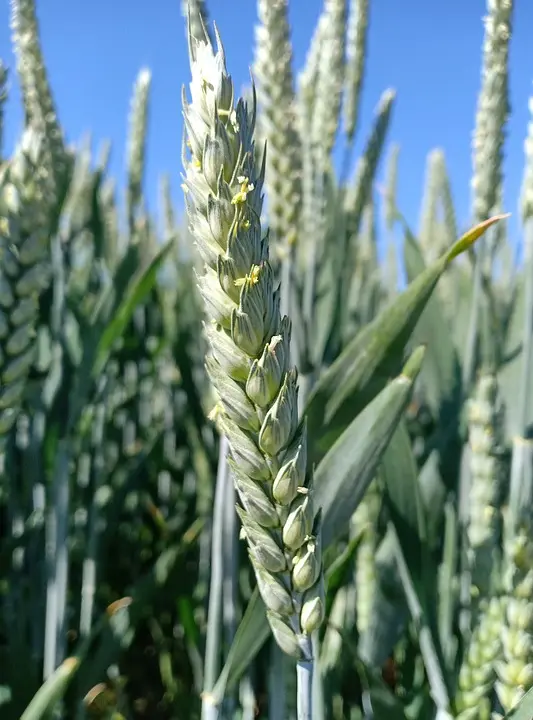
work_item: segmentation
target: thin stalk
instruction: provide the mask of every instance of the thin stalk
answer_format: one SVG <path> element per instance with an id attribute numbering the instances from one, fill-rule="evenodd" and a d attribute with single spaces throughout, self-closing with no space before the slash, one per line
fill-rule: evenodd
<path id="1" fill-rule="evenodd" d="M 528 413 L 533 387 L 531 387 L 531 377 L 533 370 L 533 219 L 526 220 L 525 230 L 524 271 L 525 293 L 524 314 L 522 380 L 521 385 L 522 391 L 519 398 L 520 408 L 520 425 L 524 438 L 527 431 Z"/>
<path id="2" fill-rule="evenodd" d="M 80 616 L 80 635 L 85 638 L 91 633 L 92 619 L 97 576 L 98 528 L 98 506 L 95 500 L 97 489 L 101 486 L 103 473 L 105 465 L 104 450 L 104 438 L 106 407 L 102 401 L 95 409 L 92 443 L 93 453 L 91 468 L 92 483 L 91 504 L 89 511 L 89 522 L 87 552 L 83 562 Z"/>
<path id="3" fill-rule="evenodd" d="M 46 488 L 40 455 L 44 439 L 46 418 L 41 406 L 33 409 L 29 432 L 29 444 L 22 457 L 22 470 L 27 479 L 27 488 L 31 487 L 32 499 L 32 511 L 35 517 L 39 517 L 39 527 L 33 530 L 29 543 L 28 551 L 31 570 L 32 600 L 34 607 L 32 614 L 32 652 L 35 657 L 41 657 L 44 640 L 44 629 L 41 610 L 44 604 L 44 590 L 46 586 L 45 570 L 43 565 L 44 519 L 46 511 Z"/>
<path id="4" fill-rule="evenodd" d="M 48 569 L 43 677 L 46 681 L 65 658 L 66 621 L 66 596 L 68 585 L 68 555 L 67 538 L 69 511 L 69 480 L 70 444 L 67 439 L 62 439 L 59 443 L 53 483 L 53 501 L 48 515 L 46 544 L 48 559 Z"/>
<path id="5" fill-rule="evenodd" d="M 297 720 L 312 720 L 312 705 L 313 667 L 314 663 L 311 661 L 299 661 L 297 664 Z"/>
<path id="6" fill-rule="evenodd" d="M 427 674 L 430 692 L 438 710 L 447 712 L 450 705 L 450 699 L 443 673 L 438 652 L 433 640 L 432 631 L 416 592 L 407 563 L 400 547 L 395 528 L 391 524 L 390 529 L 396 540 L 394 548 L 398 570 L 411 616 L 416 626 L 421 654 L 423 658 Z"/>
<path id="7" fill-rule="evenodd" d="M 485 242 L 485 238 L 481 238 L 478 243 L 478 248 L 475 260 L 474 273 L 474 279 L 468 330 L 466 345 L 462 380 L 465 393 L 467 393 L 472 384 L 474 377 L 476 364 L 478 331 L 480 310 L 482 301 L 482 283 L 484 259 Z"/>
<path id="8" fill-rule="evenodd" d="M 253 686 L 249 674 L 244 676 L 240 684 L 239 692 L 242 715 L 241 720 L 255 720 L 256 716 L 256 701 L 255 694 L 253 690 Z"/>
<path id="9" fill-rule="evenodd" d="M 222 591 L 223 604 L 222 613 L 225 651 L 229 650 L 233 643 L 237 626 L 237 615 L 236 611 L 238 596 L 238 574 L 239 570 L 238 559 L 238 533 L 235 508 L 236 496 L 234 484 L 229 478 L 225 484 L 223 535 L 222 551 L 224 568 L 223 572 Z M 233 717 L 235 712 L 235 697 L 226 697 L 224 704 L 224 712 L 229 717 Z M 226 458 L 224 458 L 225 471 L 228 475 Z"/>
<path id="10" fill-rule="evenodd" d="M 313 720 L 325 720 L 326 716 L 326 712 L 324 692 L 323 675 L 320 669 L 319 660 L 312 673 L 312 702 Z M 319 631 L 315 631 L 312 636 L 313 657 L 318 659 L 321 655 Z"/>
<path id="11" fill-rule="evenodd" d="M 221 627 L 224 560 L 222 550 L 223 544 L 226 486 L 230 480 L 227 461 L 228 443 L 224 435 L 220 437 L 219 456 L 214 505 L 211 551 L 211 575 L 206 640 L 206 650 L 204 670 L 204 695 L 202 705 L 202 720 L 216 720 L 219 716 L 219 708 L 212 704 L 209 693 L 213 688 L 218 677 L 220 666 Z"/>

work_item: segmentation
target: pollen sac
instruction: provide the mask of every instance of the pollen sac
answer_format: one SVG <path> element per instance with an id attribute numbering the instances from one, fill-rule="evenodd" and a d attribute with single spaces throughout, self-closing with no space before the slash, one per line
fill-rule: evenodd
<path id="1" fill-rule="evenodd" d="M 229 296 L 231 297 L 234 302 L 238 303 L 240 296 L 240 286 L 242 283 L 242 275 L 240 275 L 233 259 L 219 256 L 217 260 L 217 271 L 220 285 Z"/>
<path id="2" fill-rule="evenodd" d="M 7 385 L 0 389 L 0 410 L 5 411 L 12 407 L 17 407 L 23 395 L 26 385 L 26 377 L 20 380 L 11 384 Z"/>
<path id="3" fill-rule="evenodd" d="M 199 107 L 202 117 L 208 121 L 217 107 L 220 114 L 227 115 L 233 104 L 233 85 L 231 77 L 227 71 L 224 52 L 217 35 L 217 46 L 216 53 L 209 40 L 198 40 L 194 38 L 191 40 L 190 55 L 192 79 L 190 85 L 191 96 L 194 104 Z"/>
<path id="4" fill-rule="evenodd" d="M 236 156 L 234 147 L 223 123 L 216 119 L 214 123 L 214 130 L 206 136 L 203 149 L 202 164 L 203 172 L 210 188 L 214 193 L 217 189 L 219 176 L 221 171 L 226 182 L 229 182 L 232 178 Z"/>
<path id="5" fill-rule="evenodd" d="M 18 355 L 24 351 L 30 344 L 35 337 L 35 333 L 32 320 L 30 322 L 20 326 L 11 334 L 6 344 L 6 351 L 8 355 Z"/>
<path id="6" fill-rule="evenodd" d="M 198 159 L 202 157 L 205 136 L 208 132 L 209 127 L 205 121 L 199 116 L 194 107 L 188 104 L 185 89 L 183 89 L 182 96 L 184 122 L 187 135 L 187 139 L 190 147 L 193 158 Z"/>
<path id="7" fill-rule="evenodd" d="M 239 308 L 233 312 L 231 320 L 231 334 L 235 344 L 251 357 L 257 357 L 263 346 L 265 332 L 264 327 L 264 302 L 263 289 L 260 279 L 260 274 L 258 279 L 257 274 L 251 274 L 246 279 L 241 290 Z"/>
<path id="8" fill-rule="evenodd" d="M 242 523 L 248 542 L 254 566 L 258 564 L 266 570 L 272 573 L 278 573 L 287 570 L 287 565 L 284 553 L 268 530 L 260 526 L 257 522 L 253 521 L 245 511 L 238 506 L 236 509 Z"/>
<path id="9" fill-rule="evenodd" d="M 246 354 L 236 347 L 228 333 L 223 329 L 213 323 L 208 323 L 205 328 L 206 335 L 214 357 L 225 372 L 233 379 L 239 382 L 245 382 L 249 374 L 251 364 L 251 360 Z"/>
<path id="10" fill-rule="evenodd" d="M 187 172 L 187 176 L 182 184 L 187 198 L 193 205 L 197 212 L 204 216 L 207 214 L 208 199 L 211 191 L 203 174 L 200 170 L 192 165 L 190 165 Z"/>
<path id="11" fill-rule="evenodd" d="M 230 465 L 236 488 L 241 502 L 247 513 L 248 517 L 256 522 L 265 528 L 273 528 L 279 526 L 279 518 L 275 507 L 264 490 L 259 483 L 247 477 L 230 458 L 228 461 Z"/>
<path id="12" fill-rule="evenodd" d="M 302 607 L 300 615 L 300 624 L 302 629 L 305 633 L 310 634 L 319 629 L 325 617 L 325 594 L 323 576 L 321 575 L 313 587 L 305 593 Z"/>
<path id="13" fill-rule="evenodd" d="M 226 251 L 228 244 L 228 236 L 235 224 L 237 211 L 235 207 L 231 202 L 232 196 L 231 190 L 227 183 L 224 181 L 221 173 L 219 177 L 216 194 L 215 195 L 209 194 L 207 202 L 206 215 L 209 226 L 213 237 L 223 250 Z"/>
<path id="14" fill-rule="evenodd" d="M 204 299 L 209 314 L 218 324 L 227 329 L 231 328 L 232 320 L 232 314 L 236 309 L 236 304 L 227 295 L 221 287 L 216 273 L 207 267 L 205 274 L 199 278 L 198 283 L 199 289 Z"/>
<path id="15" fill-rule="evenodd" d="M 0 307 L 8 309 L 13 305 L 15 301 L 15 297 L 12 290 L 11 285 L 5 276 L 0 275 Z"/>
<path id="16" fill-rule="evenodd" d="M 24 353 L 14 358 L 3 366 L 2 371 L 1 380 L 5 383 L 11 383 L 19 380 L 27 374 L 35 358 L 36 347 L 33 343 Z"/>
<path id="17" fill-rule="evenodd" d="M 310 538 L 299 551 L 294 559 L 294 566 L 292 572 L 293 585 L 298 591 L 303 592 L 312 587 L 320 575 L 321 565 L 320 551 L 314 539 Z"/>
<path id="18" fill-rule="evenodd" d="M 259 429 L 259 421 L 257 414 L 253 405 L 240 385 L 226 374 L 216 360 L 211 356 L 206 359 L 205 366 L 212 383 L 219 395 L 221 404 L 229 418 L 235 422 L 237 426 L 244 430 L 256 433 Z"/>
<path id="19" fill-rule="evenodd" d="M 270 472 L 263 456 L 251 438 L 233 422 L 227 417 L 223 415 L 219 418 L 222 431 L 226 436 L 228 440 L 233 458 L 243 472 L 253 479 L 266 481 L 271 479 Z"/>
<path id="20" fill-rule="evenodd" d="M 0 309 L 0 340 L 4 339 L 10 334 L 10 329 L 7 315 Z"/>
<path id="21" fill-rule="evenodd" d="M 283 385 L 274 403 L 265 417 L 259 435 L 259 445 L 264 452 L 272 457 L 276 456 L 289 442 L 292 438 L 298 425 L 297 371 L 293 370 L 286 373 Z"/>
<path id="22" fill-rule="evenodd" d="M 285 620 L 278 615 L 267 611 L 267 616 L 276 642 L 282 651 L 294 658 L 301 660 L 304 656 L 296 634 Z"/>
<path id="23" fill-rule="evenodd" d="M 185 200 L 187 207 L 187 211 L 189 218 L 189 226 L 194 229 L 196 245 L 204 263 L 212 269 L 216 269 L 218 260 L 222 249 L 214 237 L 207 219 L 200 213 L 196 211 L 194 205 L 185 193 Z"/>
<path id="24" fill-rule="evenodd" d="M 246 218 L 251 214 L 239 212 L 235 217 L 233 224 L 227 236 L 227 254 L 219 260 L 218 268 L 220 283 L 227 293 L 237 302 L 240 296 L 240 290 L 252 267 L 260 267 L 266 258 L 265 246 L 261 238 L 260 228 L 257 222 L 251 222 Z"/>
<path id="25" fill-rule="evenodd" d="M 297 494 L 298 487 L 304 485 L 307 465 L 307 445 L 306 441 L 307 435 L 305 421 L 301 426 L 283 457 L 282 464 L 274 480 L 272 488 L 272 493 L 275 500 L 282 505 L 289 505 L 293 501 Z"/>
<path id="26" fill-rule="evenodd" d="M 34 294 L 38 294 L 47 288 L 50 280 L 50 271 L 48 265 L 36 264 L 27 269 L 16 284 L 16 293 L 20 296 L 26 296 Z"/>
<path id="27" fill-rule="evenodd" d="M 246 391 L 251 400 L 260 407 L 266 407 L 274 400 L 280 388 L 284 376 L 288 368 L 290 353 L 290 329 L 287 321 L 281 326 L 281 334 L 273 336 L 270 342 L 266 345 L 260 358 L 253 362 L 246 385 Z"/>
<path id="28" fill-rule="evenodd" d="M 306 492 L 298 497 L 291 505 L 289 514 L 284 524 L 282 536 L 284 544 L 291 550 L 298 550 L 303 544 L 311 532 L 313 521 L 313 510 L 312 497 L 310 493 Z"/>
<path id="29" fill-rule="evenodd" d="M 42 234 L 34 232 L 23 242 L 19 249 L 19 262 L 23 265 L 32 265 L 43 260 L 47 257 L 48 249 L 46 238 L 46 236 Z"/>
<path id="30" fill-rule="evenodd" d="M 291 597 L 288 591 L 277 577 L 267 572 L 262 568 L 255 566 L 255 571 L 258 588 L 267 609 L 280 615 L 290 616 L 293 612 L 293 606 Z"/>

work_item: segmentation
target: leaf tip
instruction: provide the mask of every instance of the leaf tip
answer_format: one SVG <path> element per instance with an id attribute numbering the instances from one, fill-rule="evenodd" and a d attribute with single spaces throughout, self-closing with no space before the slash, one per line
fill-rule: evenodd
<path id="1" fill-rule="evenodd" d="M 401 377 L 405 378 L 410 382 L 414 381 L 420 371 L 427 347 L 425 344 L 421 344 L 413 351 L 403 368 L 401 373 Z"/>
<path id="2" fill-rule="evenodd" d="M 509 217 L 511 213 L 506 213 L 493 216 L 475 226 L 465 233 L 451 248 L 446 257 L 446 264 L 450 262 L 456 257 L 470 248 L 493 224 Z"/>

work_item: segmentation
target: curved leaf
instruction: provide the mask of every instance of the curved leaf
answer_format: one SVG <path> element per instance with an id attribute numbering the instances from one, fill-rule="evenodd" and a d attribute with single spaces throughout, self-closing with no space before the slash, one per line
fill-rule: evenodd
<path id="1" fill-rule="evenodd" d="M 486 230 L 489 226 L 504 216 L 496 216 L 472 229 L 460 238 L 449 251 L 418 276 L 405 291 L 391 301 L 382 311 L 376 319 L 355 336 L 342 353 L 323 375 L 310 393 L 305 412 L 308 420 L 308 436 L 311 460 L 318 463 L 353 419 L 377 394 L 398 371 L 402 360 L 404 349 L 437 282 L 452 259 L 469 248 Z"/>
<path id="2" fill-rule="evenodd" d="M 345 531 L 351 518 L 373 477 L 384 452 L 410 399 L 413 384 L 420 370 L 426 349 L 422 346 L 415 350 L 401 374 L 394 380 L 356 417 L 319 464 L 315 474 L 315 501 L 322 509 L 322 538 L 325 548 Z"/>

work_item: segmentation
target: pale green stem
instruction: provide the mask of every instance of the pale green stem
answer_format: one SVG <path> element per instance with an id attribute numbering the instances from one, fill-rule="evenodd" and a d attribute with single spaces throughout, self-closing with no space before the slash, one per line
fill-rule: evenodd
<path id="1" fill-rule="evenodd" d="M 520 401 L 520 415 L 519 413 L 521 431 L 525 437 L 527 431 L 528 415 L 533 387 L 531 376 L 533 372 L 533 219 L 527 219 L 525 226 L 524 276 L 525 288 L 524 315 L 523 344 L 522 353 L 523 358 L 522 367 L 522 376 Z"/>
<path id="2" fill-rule="evenodd" d="M 97 576 L 98 524 L 98 506 L 95 500 L 95 495 L 102 482 L 102 476 L 105 465 L 104 453 L 105 409 L 104 403 L 99 403 L 95 410 L 92 444 L 93 453 L 91 471 L 92 479 L 91 496 L 91 506 L 89 510 L 88 535 L 87 552 L 83 562 L 80 616 L 80 637 L 87 637 L 91 630 Z"/>
<path id="3" fill-rule="evenodd" d="M 417 630 L 420 651 L 423 658 L 426 670 L 431 694 L 438 709 L 447 712 L 450 705 L 450 700 L 437 651 L 433 639 L 432 632 L 416 592 L 406 560 L 402 551 L 394 528 L 393 533 L 396 537 L 396 542 L 394 546 L 399 575 L 401 579 L 410 613 Z"/>
<path id="4" fill-rule="evenodd" d="M 224 569 L 223 546 L 224 518 L 224 509 L 226 493 L 226 486 L 230 481 L 227 462 L 228 444 L 226 437 L 220 436 L 219 456 L 214 505 L 211 552 L 211 576 L 209 594 L 209 599 L 204 676 L 204 693 L 208 693 L 202 703 L 202 720 L 216 720 L 219 716 L 219 708 L 210 702 L 209 693 L 213 688 L 217 680 L 220 668 L 220 660 L 223 578 Z"/>
<path id="5" fill-rule="evenodd" d="M 222 592 L 223 604 L 222 613 L 224 636 L 224 641 L 226 652 L 232 646 L 237 626 L 237 616 L 236 611 L 238 596 L 238 575 L 239 571 L 238 560 L 238 532 L 235 507 L 236 501 L 236 495 L 234 485 L 230 477 L 225 484 L 223 532 L 223 544 L 222 549 L 224 570 L 223 571 Z M 224 699 L 224 714 L 233 718 L 235 710 L 235 700 L 233 695 Z M 228 465 L 224 457 L 225 471 L 228 475 Z"/>
<path id="6" fill-rule="evenodd" d="M 65 656 L 66 620 L 66 597 L 68 585 L 68 555 L 67 538 L 70 496 L 69 489 L 69 466 L 71 453 L 68 440 L 62 439 L 59 444 L 53 484 L 53 501 L 48 515 L 46 544 L 49 568 L 47 586 L 45 641 L 43 669 L 43 676 L 46 680 L 61 663 Z"/>
<path id="7" fill-rule="evenodd" d="M 312 720 L 313 716 L 312 709 L 313 661 L 299 661 L 297 664 L 297 720 Z"/>
<path id="8" fill-rule="evenodd" d="M 477 244 L 477 251 L 474 270 L 474 279 L 470 309 L 470 314 L 463 369 L 463 387 L 466 394 L 472 385 L 474 379 L 476 363 L 476 353 L 479 329 L 479 317 L 482 300 L 482 280 L 486 242 L 485 238 L 480 238 Z"/>
<path id="9" fill-rule="evenodd" d="M 241 681 L 239 690 L 240 702 L 242 712 L 242 716 L 241 720 L 256 720 L 256 700 L 249 674 L 246 674 Z"/>

